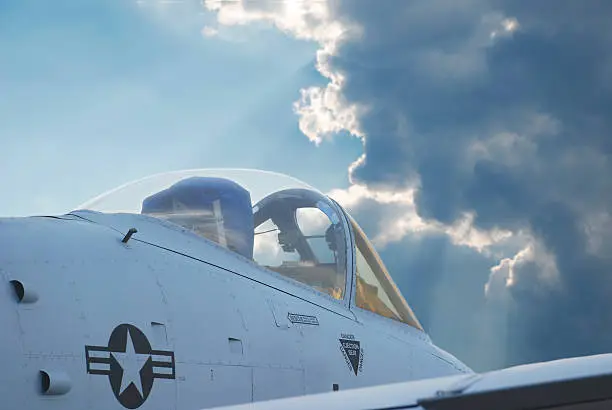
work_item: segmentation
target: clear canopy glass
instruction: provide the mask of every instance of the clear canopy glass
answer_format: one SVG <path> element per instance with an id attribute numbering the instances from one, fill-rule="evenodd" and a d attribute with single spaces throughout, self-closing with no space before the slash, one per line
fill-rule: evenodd
<path id="1" fill-rule="evenodd" d="M 202 169 L 159 174 L 130 183 L 108 192 L 83 204 L 79 208 L 108 213 L 131 213 L 144 214 L 174 223 L 192 231 L 207 239 L 256 262 L 263 267 L 308 285 L 336 299 L 343 299 L 345 292 L 347 263 L 346 234 L 336 207 L 326 196 L 303 182 L 285 175 L 257 170 L 227 169 Z"/>
<path id="2" fill-rule="evenodd" d="M 303 182 L 288 176 L 266 171 L 242 169 L 200 169 L 159 174 L 120 186 L 83 204 L 78 208 L 108 213 L 126 213 L 143 214 L 174 223 L 253 261 L 262 267 L 307 285 L 335 299 L 344 299 L 346 293 L 348 258 L 355 261 L 356 281 L 356 306 L 420 329 L 420 325 L 391 278 L 379 257 L 356 222 L 348 216 L 355 240 L 347 250 L 348 234 L 342 222 L 341 208 L 325 195 Z"/>

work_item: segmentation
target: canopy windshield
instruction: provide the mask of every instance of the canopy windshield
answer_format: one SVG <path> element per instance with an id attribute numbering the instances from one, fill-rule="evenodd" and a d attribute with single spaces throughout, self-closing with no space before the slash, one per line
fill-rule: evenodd
<path id="1" fill-rule="evenodd" d="M 345 294 L 346 274 L 346 234 L 336 207 L 327 197 L 305 183 L 285 175 L 257 170 L 225 169 L 201 169 L 160 174 L 145 178 L 122 186 L 87 202 L 78 208 L 108 213 L 127 213 L 142 214 L 172 222 L 259 264 L 263 267 L 310 286 L 336 299 L 343 299 Z"/>

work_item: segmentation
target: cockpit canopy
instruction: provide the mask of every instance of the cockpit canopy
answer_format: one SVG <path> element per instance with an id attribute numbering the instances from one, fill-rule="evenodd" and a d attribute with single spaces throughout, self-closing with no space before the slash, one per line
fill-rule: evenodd
<path id="1" fill-rule="evenodd" d="M 264 269 L 305 284 L 337 300 L 346 301 L 351 297 L 350 279 L 356 274 L 354 304 L 358 307 L 421 329 L 420 325 L 388 274 L 381 260 L 363 232 L 352 218 L 332 200 L 307 184 L 285 175 L 257 170 L 223 169 L 204 169 L 159 174 L 124 185 L 83 204 L 78 208 L 108 213 L 135 213 L 144 214 L 176 224 L 245 258 L 255 262 Z"/>

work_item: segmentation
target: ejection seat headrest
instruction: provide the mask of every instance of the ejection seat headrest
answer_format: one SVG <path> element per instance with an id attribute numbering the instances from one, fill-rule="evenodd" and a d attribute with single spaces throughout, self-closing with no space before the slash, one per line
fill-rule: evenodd
<path id="1" fill-rule="evenodd" d="M 209 177 L 192 177 L 180 181 L 166 189 L 147 197 L 142 203 L 142 214 L 158 214 L 162 216 L 167 215 L 169 220 L 173 220 L 172 216 L 178 216 L 190 226 L 195 226 L 206 224 L 205 218 L 209 220 L 207 224 L 215 229 L 222 228 L 223 232 L 221 232 L 229 248 L 249 259 L 253 259 L 254 227 L 250 192 L 235 182 L 225 178 Z M 217 218 L 217 223 L 210 223 L 211 216 Z"/>

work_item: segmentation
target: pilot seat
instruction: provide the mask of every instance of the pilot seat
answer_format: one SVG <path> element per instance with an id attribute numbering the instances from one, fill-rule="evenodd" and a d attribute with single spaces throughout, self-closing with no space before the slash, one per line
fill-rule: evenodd
<path id="1" fill-rule="evenodd" d="M 142 204 L 142 214 L 146 214 L 175 223 L 250 259 L 253 259 L 254 227 L 251 199 L 249 191 L 233 181 L 224 178 L 208 177 L 192 177 L 178 182 L 166 189 L 147 197 Z"/>

